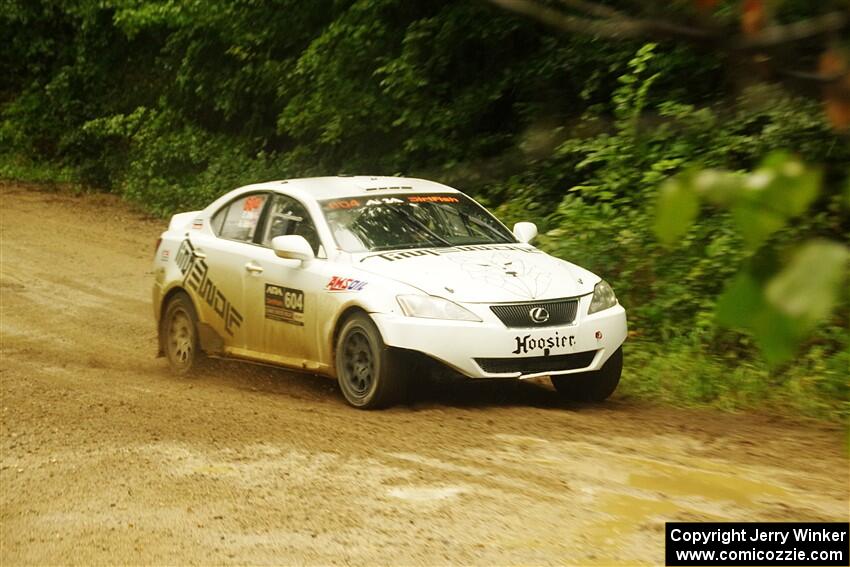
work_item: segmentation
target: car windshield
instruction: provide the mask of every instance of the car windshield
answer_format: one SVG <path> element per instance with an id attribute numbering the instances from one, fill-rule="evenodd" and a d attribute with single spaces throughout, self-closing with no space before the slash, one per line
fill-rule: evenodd
<path id="1" fill-rule="evenodd" d="M 365 252 L 426 247 L 446 247 L 458 245 L 504 243 L 516 243 L 513 235 L 480 205 L 462 194 L 415 194 L 406 193 L 379 196 L 343 198 L 321 201 L 322 209 L 339 248 L 347 252 Z"/>

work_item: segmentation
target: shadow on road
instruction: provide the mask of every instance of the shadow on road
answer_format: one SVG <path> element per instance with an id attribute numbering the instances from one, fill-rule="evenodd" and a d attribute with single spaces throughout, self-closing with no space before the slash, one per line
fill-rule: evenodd
<path id="1" fill-rule="evenodd" d="M 548 378 L 535 381 L 505 380 L 479 380 L 458 378 L 418 376 L 411 381 L 407 397 L 397 407 L 415 410 L 428 409 L 439 406 L 474 408 L 523 406 L 544 409 L 580 410 L 586 408 L 616 405 L 616 400 L 599 404 L 577 403 L 565 400 L 548 384 Z M 207 365 L 197 376 L 188 379 L 265 394 L 280 395 L 321 404 L 345 405 L 345 401 L 335 380 L 313 374 L 231 360 L 210 360 Z"/>

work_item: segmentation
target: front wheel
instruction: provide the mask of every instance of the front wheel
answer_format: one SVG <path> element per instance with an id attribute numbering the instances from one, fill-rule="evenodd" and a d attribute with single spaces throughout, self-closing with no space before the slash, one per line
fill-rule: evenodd
<path id="1" fill-rule="evenodd" d="M 388 406 L 400 400 L 404 394 L 405 377 L 398 361 L 398 354 L 386 347 L 375 324 L 365 313 L 357 313 L 346 320 L 339 333 L 335 349 L 336 369 L 341 391 L 350 405 L 360 409 L 375 409 Z"/>
<path id="2" fill-rule="evenodd" d="M 608 398 L 616 389 L 622 373 L 623 359 L 622 347 L 619 347 L 599 370 L 577 374 L 556 376 L 550 377 L 552 384 L 561 395 L 569 399 L 577 401 L 600 402 Z"/>

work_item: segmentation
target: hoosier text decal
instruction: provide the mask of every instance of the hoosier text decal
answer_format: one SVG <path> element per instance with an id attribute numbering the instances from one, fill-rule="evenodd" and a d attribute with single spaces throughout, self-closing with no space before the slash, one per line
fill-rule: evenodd
<path id="1" fill-rule="evenodd" d="M 573 346 L 575 343 L 575 336 L 571 335 L 561 335 L 556 331 L 554 336 L 537 338 L 533 338 L 529 335 L 515 337 L 516 345 L 516 349 L 511 352 L 514 354 L 524 354 L 538 350 L 543 351 L 546 356 L 552 348 L 559 348 L 567 346 Z"/>

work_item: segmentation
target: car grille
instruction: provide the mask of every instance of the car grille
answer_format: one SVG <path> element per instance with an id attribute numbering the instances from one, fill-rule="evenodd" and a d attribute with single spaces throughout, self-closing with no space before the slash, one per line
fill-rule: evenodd
<path id="1" fill-rule="evenodd" d="M 527 374 L 581 369 L 587 367 L 592 363 L 597 351 L 589 351 L 580 353 L 560 355 L 516 358 L 517 357 L 503 358 L 476 358 L 475 362 L 487 373 L 518 373 Z"/>
<path id="2" fill-rule="evenodd" d="M 490 305 L 490 310 L 508 327 L 547 327 L 571 324 L 575 320 L 578 304 L 578 298 L 560 299 L 547 301 L 509 304 Z M 548 318 L 544 321 L 538 322 L 532 319 L 531 312 L 537 308 L 543 308 L 548 314 Z"/>

